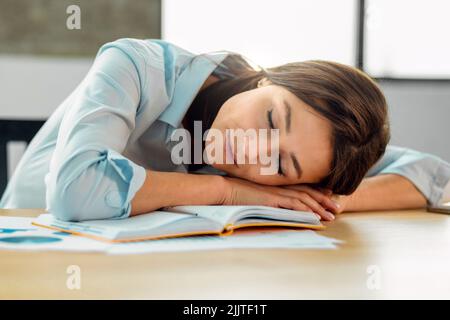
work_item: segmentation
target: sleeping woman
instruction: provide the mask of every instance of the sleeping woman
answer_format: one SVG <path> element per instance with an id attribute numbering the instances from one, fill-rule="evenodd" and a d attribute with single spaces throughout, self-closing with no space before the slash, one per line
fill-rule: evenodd
<path id="1" fill-rule="evenodd" d="M 261 205 L 311 211 L 324 220 L 333 220 L 336 214 L 345 211 L 381 210 L 423 207 L 447 199 L 449 194 L 450 165 L 436 156 L 389 145 L 388 111 L 385 97 L 375 82 L 364 73 L 352 67 L 333 62 L 316 60 L 290 63 L 270 68 L 255 67 L 241 55 L 227 50 L 196 55 L 168 41 L 158 40 L 119 39 L 101 47 L 89 72 L 78 86 L 58 107 L 31 142 L 12 176 L 0 204 L 4 208 L 45 208 L 58 218 L 71 221 L 98 219 L 119 219 L 152 211 L 162 207 L 180 205 Z M 179 151 L 182 139 L 189 147 Z M 231 132 L 244 132 L 240 140 Z"/>

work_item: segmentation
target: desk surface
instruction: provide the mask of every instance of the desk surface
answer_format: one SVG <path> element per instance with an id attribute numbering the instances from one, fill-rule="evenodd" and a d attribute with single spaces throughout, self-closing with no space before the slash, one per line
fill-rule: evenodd
<path id="1" fill-rule="evenodd" d="M 0 298 L 11 298 L 70 299 L 74 298 L 127 299 L 342 299 L 446 298 L 450 299 L 450 216 L 419 211 L 396 211 L 392 212 L 357 213 L 342 214 L 319 233 L 346 241 L 337 250 L 266 249 L 253 250 L 241 249 L 232 250 L 115 256 L 92 253 L 0 251 Z M 70 290 L 66 288 L 67 275 L 66 270 L 69 265 L 78 265 L 81 269 L 81 290 Z M 35 216 L 43 211 L 36 210 L 10 210 L 0 209 L 0 215 L 23 216 Z"/>

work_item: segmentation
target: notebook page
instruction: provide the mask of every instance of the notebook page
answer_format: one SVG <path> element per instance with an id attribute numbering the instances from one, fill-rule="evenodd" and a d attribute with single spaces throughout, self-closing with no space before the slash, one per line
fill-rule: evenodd
<path id="1" fill-rule="evenodd" d="M 41 214 L 35 221 L 38 223 L 63 229 L 102 237 L 110 239 L 115 239 L 119 238 L 146 235 L 150 235 L 163 228 L 167 230 L 167 226 L 177 224 L 183 224 L 183 220 L 187 221 L 197 217 L 187 214 L 159 211 L 152 212 L 123 219 L 95 220 L 80 222 L 69 222 L 58 220 L 51 214 Z M 186 231 L 189 231 L 189 224 L 185 224 Z"/>
<path id="2" fill-rule="evenodd" d="M 230 223 L 234 224 L 237 221 L 244 218 L 258 218 L 260 219 L 266 217 L 267 219 L 306 223 L 310 224 L 319 225 L 320 221 L 316 215 L 310 212 L 304 212 L 265 206 L 219 206 L 177 206 L 168 208 L 170 211 L 181 212 L 195 213 L 202 217 L 220 222 L 224 226 Z"/>
<path id="3" fill-rule="evenodd" d="M 313 212 L 298 211 L 280 208 L 276 208 L 265 206 L 247 206 L 247 207 L 234 216 L 233 219 L 234 224 L 239 224 L 238 222 L 248 223 L 250 221 L 257 222 L 258 219 L 262 219 L 266 220 L 291 222 L 302 223 L 317 225 L 321 224 L 319 219 Z"/>
<path id="4" fill-rule="evenodd" d="M 233 216 L 248 206 L 237 206 L 205 205 L 201 205 L 197 206 L 193 205 L 187 205 L 185 206 L 179 206 L 169 207 L 166 209 L 172 212 L 177 212 L 194 213 L 201 217 L 218 222 L 223 226 L 227 225 L 231 221 Z"/>

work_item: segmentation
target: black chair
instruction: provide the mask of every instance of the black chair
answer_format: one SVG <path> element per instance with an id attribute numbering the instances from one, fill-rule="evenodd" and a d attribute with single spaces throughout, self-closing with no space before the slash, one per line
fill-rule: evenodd
<path id="1" fill-rule="evenodd" d="M 25 141 L 28 145 L 35 135 L 39 130 L 45 122 L 47 120 L 8 120 L 0 119 L 0 199 L 6 187 L 8 180 L 7 163 L 8 159 L 7 150 L 7 143 L 11 141 Z"/>

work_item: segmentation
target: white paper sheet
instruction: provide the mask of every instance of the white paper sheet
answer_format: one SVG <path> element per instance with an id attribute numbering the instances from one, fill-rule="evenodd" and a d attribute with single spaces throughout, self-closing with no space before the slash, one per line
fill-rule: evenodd
<path id="1" fill-rule="evenodd" d="M 37 227 L 31 224 L 34 218 L 18 217 L 10 217 L 0 216 L 0 249 L 17 250 L 53 250 L 95 252 L 105 252 L 109 246 L 109 244 L 73 235 L 44 228 Z"/>
<path id="2" fill-rule="evenodd" d="M 248 248 L 253 249 L 275 248 L 306 249 L 333 249 L 342 241 L 322 236 L 311 230 L 297 230 L 277 228 L 251 229 L 242 229 L 229 236 L 198 236 L 124 243 L 110 244 L 73 235 L 31 225 L 33 218 L 11 217 L 0 216 L 0 249 L 19 250 L 49 250 L 101 252 L 112 254 L 136 254 L 158 252 L 170 252 Z"/>
<path id="3" fill-rule="evenodd" d="M 270 230 L 261 231 L 253 230 L 249 232 L 241 230 L 240 232 L 229 236 L 201 236 L 178 238 L 116 244 L 108 249 L 109 254 L 131 254 L 157 252 L 172 252 L 183 251 L 232 249 L 245 248 L 257 249 L 278 248 L 293 248 L 316 249 L 335 249 L 340 241 L 335 239 L 322 236 L 311 230 L 297 230 L 274 229 Z"/>

